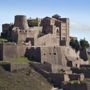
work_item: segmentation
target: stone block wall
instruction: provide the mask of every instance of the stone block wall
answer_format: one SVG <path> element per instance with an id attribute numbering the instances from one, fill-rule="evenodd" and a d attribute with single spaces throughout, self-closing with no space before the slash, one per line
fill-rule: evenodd
<path id="1" fill-rule="evenodd" d="M 13 43 L 3 43 L 5 44 L 0 44 L 0 60 L 12 60 L 14 58 L 24 56 L 26 52 L 26 46 L 21 44 L 21 45 Z"/>
<path id="2" fill-rule="evenodd" d="M 49 75 L 51 83 L 53 83 L 55 87 L 61 87 L 63 81 L 68 82 L 70 80 L 68 75 L 66 74 L 54 73 L 56 74 L 52 73 Z"/>
<path id="3" fill-rule="evenodd" d="M 25 55 L 26 51 L 26 45 L 20 44 L 22 45 L 18 44 L 17 47 L 17 55 L 18 57 L 23 56 Z"/>
<path id="4" fill-rule="evenodd" d="M 29 66 L 29 64 L 11 64 L 10 69 L 11 73 L 13 71 L 15 71 L 28 68 Z"/>
<path id="5" fill-rule="evenodd" d="M 63 90 L 90 90 L 88 89 L 87 88 L 87 87 L 86 83 L 82 83 L 80 84 L 76 83 L 74 84 L 67 84 L 63 85 Z"/>
<path id="6" fill-rule="evenodd" d="M 28 62 L 27 64 L 12 64 L 8 63 L 10 64 L 0 64 L 0 66 L 2 66 L 6 71 L 10 71 L 10 72 L 19 70 L 28 68 L 29 66 Z"/>
<path id="7" fill-rule="evenodd" d="M 0 60 L 4 59 L 3 58 L 3 44 L 0 44 Z"/>
<path id="8" fill-rule="evenodd" d="M 3 60 L 9 60 L 11 58 L 15 58 L 17 55 L 17 51 L 16 44 L 14 43 L 5 43 L 7 44 L 3 44 Z"/>
<path id="9" fill-rule="evenodd" d="M 42 46 L 40 47 L 45 46 L 59 46 L 59 37 L 55 36 L 57 35 L 48 34 L 46 35 L 45 35 L 39 38 L 38 37 L 35 43 L 35 46 Z"/>
<path id="10" fill-rule="evenodd" d="M 47 62 L 51 64 L 63 65 L 66 66 L 66 61 L 64 56 L 63 49 L 62 47 L 41 47 L 41 61 L 42 63 Z"/>
<path id="11" fill-rule="evenodd" d="M 70 74 L 69 76 L 70 80 L 78 80 L 83 81 L 84 79 L 84 74 Z"/>

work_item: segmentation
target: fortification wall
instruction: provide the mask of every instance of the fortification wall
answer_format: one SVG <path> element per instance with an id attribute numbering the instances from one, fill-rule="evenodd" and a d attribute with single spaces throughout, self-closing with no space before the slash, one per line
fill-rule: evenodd
<path id="1" fill-rule="evenodd" d="M 10 69 L 11 73 L 13 71 L 24 69 L 25 69 L 29 67 L 29 66 L 28 62 L 27 64 L 12 64 L 10 65 Z"/>
<path id="2" fill-rule="evenodd" d="M 17 56 L 20 57 L 25 55 L 26 51 L 26 46 L 21 44 L 22 45 L 17 45 Z"/>
<path id="3" fill-rule="evenodd" d="M 0 44 L 0 59 L 3 60 L 12 60 L 14 58 L 24 56 L 26 52 L 26 46 L 24 45 L 20 45 L 13 43 L 3 43 L 5 44 Z"/>
<path id="4" fill-rule="evenodd" d="M 63 85 L 63 90 L 88 90 L 90 89 L 87 89 L 87 87 L 86 83 L 77 84 L 79 83 L 77 83 L 71 84 L 70 83 L 68 84 Z"/>
<path id="5" fill-rule="evenodd" d="M 7 60 L 11 58 L 15 58 L 17 56 L 17 52 L 16 45 L 15 43 L 5 43 L 7 44 L 3 44 L 3 60 Z"/>
<path id="6" fill-rule="evenodd" d="M 14 31 L 12 31 L 11 34 L 11 41 L 16 42 L 18 41 L 18 33 Z"/>
<path id="7" fill-rule="evenodd" d="M 18 27 L 23 30 L 27 30 L 29 28 L 26 16 L 22 15 L 16 15 L 15 18 L 15 22 L 14 23 L 15 27 Z"/>
<path id="8" fill-rule="evenodd" d="M 61 65 L 71 67 L 80 67 L 81 64 L 88 64 L 88 62 L 87 61 L 83 61 L 81 58 L 80 60 L 79 53 L 77 53 L 71 48 L 64 46 L 55 46 L 57 47 L 53 46 L 42 46 L 41 49 L 41 61 L 42 63 L 46 62 L 52 64 Z"/>
<path id="9" fill-rule="evenodd" d="M 42 63 L 46 62 L 51 64 L 64 65 L 66 66 L 66 62 L 67 63 L 65 58 L 64 55 L 63 49 L 66 47 L 41 47 L 41 61 Z"/>
<path id="10" fill-rule="evenodd" d="M 48 34 L 46 35 L 45 35 L 41 37 L 36 39 L 35 42 L 35 46 L 59 46 L 59 37 L 55 36 L 57 35 Z"/>
<path id="11" fill-rule="evenodd" d="M 27 36 L 27 31 L 21 31 L 21 29 L 18 33 L 18 43 L 23 42 L 26 40 Z"/>
<path id="12" fill-rule="evenodd" d="M 0 60 L 4 59 L 3 58 L 3 44 L 0 44 Z"/>
<path id="13" fill-rule="evenodd" d="M 10 71 L 11 72 L 20 70 L 25 69 L 29 67 L 29 64 L 28 63 L 24 64 L 12 64 L 9 63 L 5 64 L 0 64 L 0 66 L 2 66 L 6 71 Z"/>

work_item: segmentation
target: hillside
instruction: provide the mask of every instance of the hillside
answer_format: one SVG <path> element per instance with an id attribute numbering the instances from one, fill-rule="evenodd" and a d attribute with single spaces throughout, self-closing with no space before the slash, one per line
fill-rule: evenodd
<path id="1" fill-rule="evenodd" d="M 31 68 L 24 69 L 24 70 L 17 71 L 11 72 L 13 73 L 5 71 L 1 66 L 0 68 L 0 90 L 51 90 L 51 86 L 47 81 L 46 79 L 36 72 Z"/>

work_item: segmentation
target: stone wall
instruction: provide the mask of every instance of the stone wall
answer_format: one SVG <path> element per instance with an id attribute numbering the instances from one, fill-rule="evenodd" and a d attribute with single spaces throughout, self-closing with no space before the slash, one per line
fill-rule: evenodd
<path id="1" fill-rule="evenodd" d="M 2 66 L 6 71 L 10 71 L 10 72 L 19 70 L 28 68 L 29 66 L 28 62 L 27 64 L 0 64 L 0 66 Z"/>
<path id="2" fill-rule="evenodd" d="M 69 46 L 69 18 L 62 18 L 60 19 L 61 21 L 61 34 L 60 32 L 61 36 L 61 45 L 64 45 Z M 65 40 L 65 45 L 64 43 Z"/>
<path id="3" fill-rule="evenodd" d="M 15 27 L 19 27 L 20 29 L 27 30 L 29 28 L 26 16 L 22 15 L 17 15 L 16 14 L 14 23 Z"/>
<path id="4" fill-rule="evenodd" d="M 25 31 L 21 30 L 18 32 L 18 43 L 21 43 L 26 41 L 27 35 L 27 31 L 23 30 Z"/>
<path id="5" fill-rule="evenodd" d="M 1 35 L 5 38 L 9 39 L 11 35 L 11 30 L 13 25 L 11 24 L 3 24 L 2 27 L 2 34 Z"/>
<path id="6" fill-rule="evenodd" d="M 10 72 L 15 71 L 28 68 L 29 66 L 29 64 L 11 64 L 10 71 L 12 71 Z"/>
<path id="7" fill-rule="evenodd" d="M 76 68 L 72 68 L 72 72 L 75 73 L 79 74 L 82 73 L 84 74 L 85 78 L 90 78 L 90 68 L 84 67 L 79 68 L 81 69 Z"/>
<path id="8" fill-rule="evenodd" d="M 84 79 L 84 74 L 70 74 L 69 77 L 71 81 L 73 80 L 77 80 L 84 81 L 85 77 Z"/>
<path id="9" fill-rule="evenodd" d="M 47 62 L 51 64 L 64 65 L 66 66 L 66 62 L 67 64 L 65 57 L 64 56 L 64 52 L 63 51 L 64 47 L 41 47 L 41 61 L 42 63 Z"/>
<path id="10" fill-rule="evenodd" d="M 41 49 L 41 61 L 42 63 L 47 62 L 51 64 L 55 64 L 60 65 L 71 67 L 78 67 L 79 68 L 81 64 L 88 64 L 88 62 L 84 61 L 81 59 L 80 60 L 79 53 L 76 53 L 72 48 L 64 46 L 42 46 Z"/>
<path id="11" fill-rule="evenodd" d="M 12 30 L 11 35 L 11 41 L 16 42 L 18 42 L 18 33 L 16 31 Z M 17 30 L 18 30 L 18 29 L 17 28 Z"/>
<path id="12" fill-rule="evenodd" d="M 81 84 L 76 83 L 74 84 L 67 84 L 63 85 L 63 90 L 88 90 L 90 89 L 87 89 L 87 85 L 85 83 L 81 83 Z"/>
<path id="13" fill-rule="evenodd" d="M 35 46 L 42 46 L 40 47 L 45 46 L 59 46 L 60 42 L 59 44 L 59 40 L 60 40 L 58 36 L 50 34 L 46 34 L 48 35 L 45 35 L 36 39 L 35 42 Z"/>
<path id="14" fill-rule="evenodd" d="M 4 59 L 3 58 L 3 44 L 0 44 L 0 60 Z"/>
<path id="15" fill-rule="evenodd" d="M 14 27 L 12 31 L 11 38 L 11 39 L 13 42 L 22 43 L 26 42 L 27 39 L 31 40 L 32 38 L 33 40 L 33 44 L 34 46 L 34 41 L 35 43 L 34 39 L 36 39 L 39 35 L 42 30 L 42 27 L 34 27 L 30 28 L 27 30 L 23 30 L 16 27 Z"/>
<path id="16" fill-rule="evenodd" d="M 21 45 L 13 43 L 3 43 L 5 44 L 0 44 L 0 59 L 3 60 L 12 60 L 14 58 L 24 56 L 26 52 L 26 46 L 25 45 Z"/>
<path id="17" fill-rule="evenodd" d="M 9 60 L 11 58 L 15 58 L 17 55 L 17 51 L 16 44 L 14 43 L 5 43 L 7 44 L 3 44 L 3 60 Z"/>
<path id="18" fill-rule="evenodd" d="M 18 44 L 17 47 L 17 56 L 20 57 L 25 55 L 26 51 L 26 45 L 20 44 L 22 45 Z"/>

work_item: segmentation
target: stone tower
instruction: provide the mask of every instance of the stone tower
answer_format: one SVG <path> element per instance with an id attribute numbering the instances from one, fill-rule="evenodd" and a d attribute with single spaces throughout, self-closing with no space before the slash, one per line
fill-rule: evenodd
<path id="1" fill-rule="evenodd" d="M 19 27 L 19 29 L 25 30 L 29 29 L 29 28 L 26 16 L 22 15 L 16 15 L 15 18 L 15 22 L 14 23 L 15 27 Z"/>

